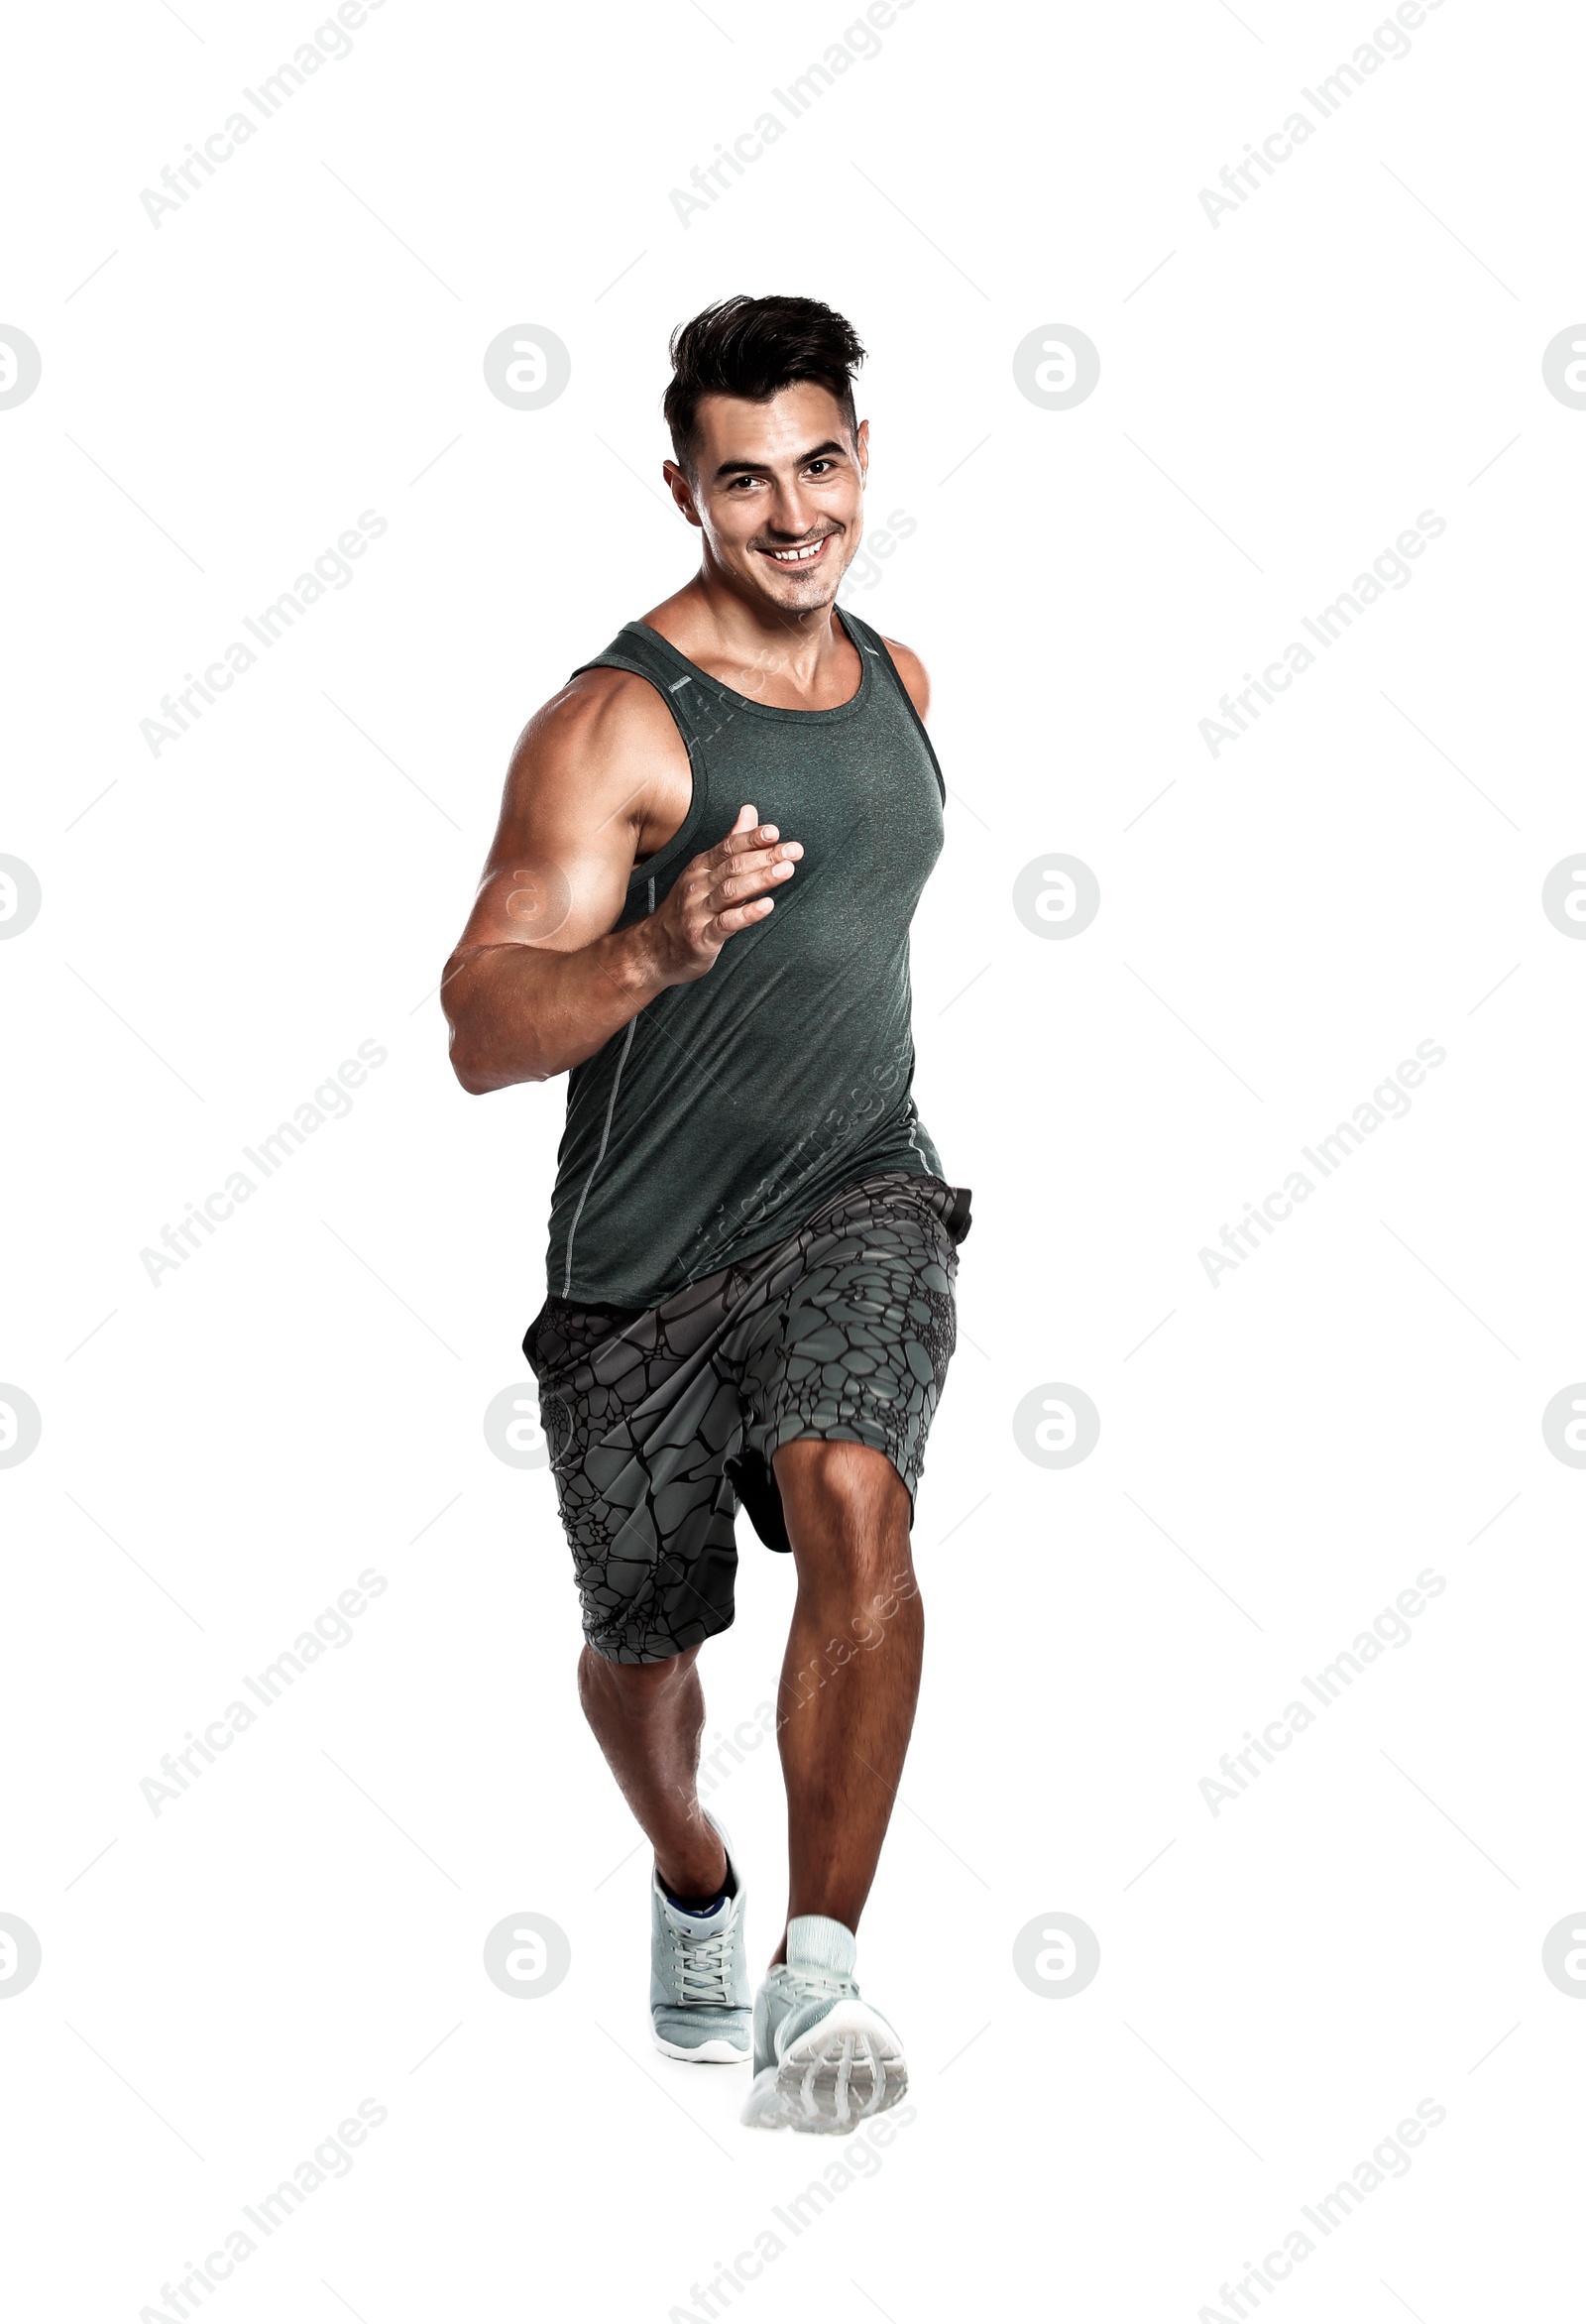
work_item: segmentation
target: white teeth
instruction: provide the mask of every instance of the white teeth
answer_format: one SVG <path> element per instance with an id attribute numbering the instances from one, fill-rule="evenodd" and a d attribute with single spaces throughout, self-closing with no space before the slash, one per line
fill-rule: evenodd
<path id="1" fill-rule="evenodd" d="M 796 549 L 770 552 L 775 560 L 784 562 L 805 561 L 817 553 L 824 544 L 824 535 L 821 540 Z"/>

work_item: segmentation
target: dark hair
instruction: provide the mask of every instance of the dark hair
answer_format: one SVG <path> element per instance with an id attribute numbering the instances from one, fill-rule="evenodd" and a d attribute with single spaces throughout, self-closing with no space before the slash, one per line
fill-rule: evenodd
<path id="1" fill-rule="evenodd" d="M 793 296 L 749 297 L 739 293 L 707 308 L 674 330 L 669 344 L 674 373 L 663 398 L 663 412 L 678 463 L 688 466 L 694 449 L 698 406 L 703 395 L 717 393 L 762 403 L 796 382 L 813 381 L 827 388 L 840 404 L 850 435 L 857 431 L 851 373 L 865 360 L 865 351 L 849 320 L 818 299 Z"/>

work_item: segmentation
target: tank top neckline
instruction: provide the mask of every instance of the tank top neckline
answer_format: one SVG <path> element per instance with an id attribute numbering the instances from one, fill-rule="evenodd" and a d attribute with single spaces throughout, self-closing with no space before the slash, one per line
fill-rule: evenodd
<path id="1" fill-rule="evenodd" d="M 873 651 L 866 646 L 842 607 L 835 607 L 837 618 L 860 659 L 860 679 L 856 691 L 846 702 L 824 710 L 804 711 L 760 703 L 735 690 L 683 654 L 669 639 L 647 623 L 635 620 L 625 626 L 653 642 L 691 679 L 700 680 L 726 699 L 735 709 L 765 718 L 809 724 L 837 724 L 861 712 L 871 697 Z"/>

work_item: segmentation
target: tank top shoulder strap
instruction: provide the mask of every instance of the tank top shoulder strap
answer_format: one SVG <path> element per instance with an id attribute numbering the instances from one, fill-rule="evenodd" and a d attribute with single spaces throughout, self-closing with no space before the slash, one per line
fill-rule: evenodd
<path id="1" fill-rule="evenodd" d="M 688 755 L 693 781 L 690 807 L 674 837 L 630 874 L 624 908 L 617 924 L 620 928 L 654 909 L 658 897 L 670 884 L 670 878 L 705 843 L 698 837 L 708 818 L 710 784 L 703 743 L 719 723 L 707 701 L 690 699 L 701 691 L 672 647 L 641 623 L 628 623 L 606 649 L 569 673 L 574 678 L 596 668 L 616 668 L 646 679 L 666 701 Z"/>
<path id="2" fill-rule="evenodd" d="M 945 805 L 947 797 L 947 787 L 933 744 L 881 634 L 847 608 L 839 608 L 842 620 L 861 651 L 872 658 L 877 674 L 883 677 L 896 694 L 925 747 Z"/>
<path id="3" fill-rule="evenodd" d="M 570 674 L 575 677 L 597 667 L 619 668 L 646 678 L 665 699 L 684 740 L 691 749 L 719 724 L 718 705 L 709 698 L 715 691 L 706 673 L 694 670 L 669 642 L 642 623 L 628 623 L 606 649 Z"/>

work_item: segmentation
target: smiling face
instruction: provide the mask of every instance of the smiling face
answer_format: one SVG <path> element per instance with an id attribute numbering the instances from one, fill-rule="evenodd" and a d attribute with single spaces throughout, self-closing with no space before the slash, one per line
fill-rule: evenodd
<path id="1" fill-rule="evenodd" d="M 796 616 L 830 606 L 862 537 L 862 498 L 868 446 L 867 420 L 850 435 L 845 410 L 830 391 L 815 382 L 799 382 L 760 403 L 713 393 L 699 403 L 690 474 L 670 460 L 664 470 L 679 508 L 704 532 L 706 569 L 753 601 Z"/>

